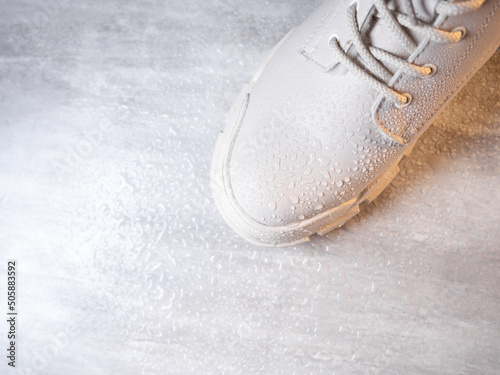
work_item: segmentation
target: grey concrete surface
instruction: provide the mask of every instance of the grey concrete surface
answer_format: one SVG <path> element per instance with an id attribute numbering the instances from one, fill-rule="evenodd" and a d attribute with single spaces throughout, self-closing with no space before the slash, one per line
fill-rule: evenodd
<path id="1" fill-rule="evenodd" d="M 400 174 L 385 192 L 343 228 L 300 246 L 282 249 L 258 248 L 244 242 L 227 227 L 214 207 L 208 187 L 210 159 L 215 140 L 231 102 L 261 60 L 280 37 L 309 14 L 320 1 L 164 0 L 125 1 L 1 0 L 0 13 L 0 303 L 6 310 L 7 258 L 18 260 L 16 368 L 10 368 L 4 355 L 0 356 L 1 374 L 441 374 L 500 374 L 500 223 L 499 219 L 500 111 L 500 53 L 494 55 L 419 141 Z M 7 315 L 2 313 L 0 350 L 7 352 Z"/>

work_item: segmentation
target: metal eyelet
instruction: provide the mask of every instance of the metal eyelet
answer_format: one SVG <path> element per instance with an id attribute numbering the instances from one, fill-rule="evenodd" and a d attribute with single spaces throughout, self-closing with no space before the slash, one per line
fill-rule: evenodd
<path id="1" fill-rule="evenodd" d="M 426 67 L 430 69 L 432 71 L 429 74 L 423 77 L 424 79 L 429 78 L 433 76 L 437 73 L 437 66 L 433 64 L 425 64 L 421 67 Z"/>
<path id="2" fill-rule="evenodd" d="M 411 104 L 412 100 L 412 96 L 408 93 L 402 93 L 401 95 L 405 97 L 407 99 L 405 103 L 401 104 L 396 104 L 396 106 L 398 109 L 402 109 L 407 107 Z"/>
<path id="3" fill-rule="evenodd" d="M 451 30 L 452 33 L 458 31 L 462 32 L 461 33 L 461 36 L 459 40 L 459 41 L 463 39 L 466 35 L 467 33 L 467 29 L 463 26 L 458 26 Z"/>

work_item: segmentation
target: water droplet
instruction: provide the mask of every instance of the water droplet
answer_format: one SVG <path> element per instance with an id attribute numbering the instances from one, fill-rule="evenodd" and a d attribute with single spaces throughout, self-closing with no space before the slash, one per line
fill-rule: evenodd
<path id="1" fill-rule="evenodd" d="M 292 203 L 297 204 L 299 203 L 299 197 L 294 195 L 292 195 L 289 197 Z"/>
<path id="2" fill-rule="evenodd" d="M 288 186 L 288 189 L 291 189 L 295 188 L 295 181 L 292 180 L 292 182 L 291 180 Z"/>
<path id="3" fill-rule="evenodd" d="M 304 220 L 305 218 L 305 216 L 304 215 L 300 215 L 299 218 L 300 220 Z"/>
<path id="4" fill-rule="evenodd" d="M 271 210 L 273 210 L 273 211 L 277 209 L 277 203 L 274 201 L 270 201 L 268 205 Z"/>
<path id="5" fill-rule="evenodd" d="M 329 174 L 328 170 L 323 170 L 322 172 L 324 177 L 326 178 L 324 179 L 330 179 L 331 177 L 330 172 Z"/>
<path id="6" fill-rule="evenodd" d="M 320 192 L 322 191 L 318 192 L 317 194 L 319 197 L 323 197 L 325 195 L 324 192 Z"/>
<path id="7" fill-rule="evenodd" d="M 316 138 L 313 138 L 313 141 L 312 141 L 314 149 L 319 150 L 323 149 L 322 148 L 322 144 L 320 140 Z"/>
<path id="8" fill-rule="evenodd" d="M 323 156 L 319 158 L 318 159 L 318 160 L 321 166 L 327 167 L 331 162 L 331 159 L 327 157 Z"/>
<path id="9" fill-rule="evenodd" d="M 316 210 L 320 210 L 323 209 L 324 206 L 322 204 L 318 204 L 314 206 L 315 211 Z"/>
<path id="10" fill-rule="evenodd" d="M 316 154 L 313 152 L 311 152 L 308 156 L 307 160 L 307 164 L 311 165 L 315 163 L 317 159 Z"/>
<path id="11" fill-rule="evenodd" d="M 268 181 L 271 182 L 273 182 L 275 180 L 276 176 L 277 175 L 272 174 L 268 177 Z"/>
<path id="12" fill-rule="evenodd" d="M 341 179 L 340 181 L 339 181 L 335 184 L 339 187 L 342 187 L 344 183 Z"/>

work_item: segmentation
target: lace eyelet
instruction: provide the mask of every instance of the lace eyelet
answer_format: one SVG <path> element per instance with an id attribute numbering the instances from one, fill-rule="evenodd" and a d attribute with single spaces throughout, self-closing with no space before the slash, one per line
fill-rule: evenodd
<path id="1" fill-rule="evenodd" d="M 407 93 L 400 94 L 408 99 L 406 101 L 406 102 L 402 104 L 396 104 L 396 106 L 398 109 L 402 109 L 407 107 L 411 104 L 412 100 L 412 96 L 408 93 Z"/>
<path id="2" fill-rule="evenodd" d="M 429 78 L 433 76 L 437 73 L 437 66 L 433 64 L 425 64 L 421 67 L 426 67 L 430 69 L 432 71 L 429 74 L 423 77 L 424 79 Z"/>
<path id="3" fill-rule="evenodd" d="M 459 40 L 457 41 L 461 41 L 465 37 L 467 33 L 467 29 L 463 26 L 458 26 L 451 30 L 452 33 L 458 31 L 462 32 L 461 33 L 461 36 Z"/>
<path id="4" fill-rule="evenodd" d="M 339 39 L 337 34 L 333 34 L 328 40 L 328 42 L 327 44 L 330 49 L 332 48 L 332 44 L 335 43 L 339 44 Z"/>
<path id="5" fill-rule="evenodd" d="M 351 6 L 355 6 L 356 7 L 356 11 L 359 11 L 359 5 L 358 0 L 352 0 L 349 5 L 348 8 L 353 7 Z"/>

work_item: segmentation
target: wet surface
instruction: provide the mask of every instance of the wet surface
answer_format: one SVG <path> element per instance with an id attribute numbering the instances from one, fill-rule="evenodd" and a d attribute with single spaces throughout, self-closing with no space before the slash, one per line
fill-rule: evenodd
<path id="1" fill-rule="evenodd" d="M 320 1 L 155 1 L 60 2 L 46 1 L 3 1 L 0 25 L 0 271 L 6 276 L 7 258 L 18 259 L 18 373 L 33 374 L 497 374 L 500 368 L 500 207 L 499 198 L 500 132 L 500 55 L 496 53 L 421 138 L 393 183 L 344 228 L 296 247 L 278 249 L 253 247 L 231 231 L 216 211 L 208 187 L 211 154 L 224 117 L 236 95 L 261 60 L 280 38 L 313 10 Z M 6 282 L 1 282 L 0 294 L 6 296 Z M 7 347 L 4 325 L 0 342 Z"/>

